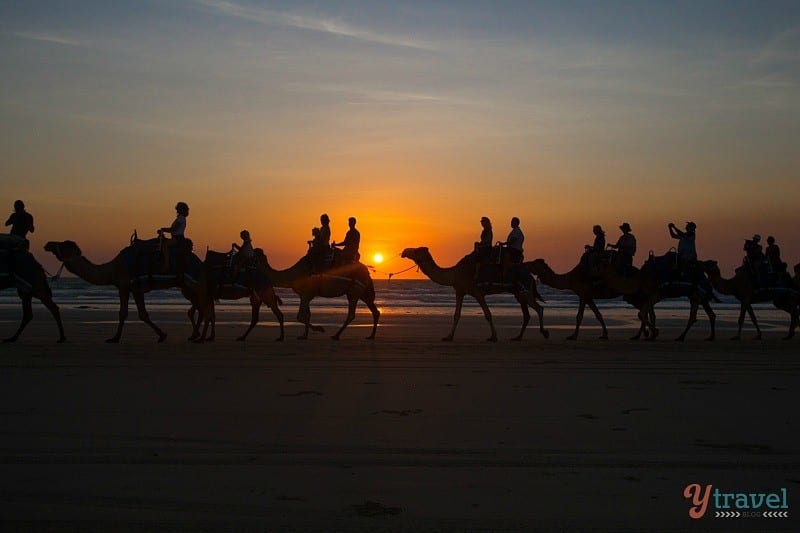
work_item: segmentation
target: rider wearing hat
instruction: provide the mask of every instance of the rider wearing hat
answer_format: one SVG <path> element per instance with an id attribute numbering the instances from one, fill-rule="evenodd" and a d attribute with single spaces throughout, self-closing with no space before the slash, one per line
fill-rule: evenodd
<path id="1" fill-rule="evenodd" d="M 668 228 L 671 237 L 679 241 L 677 249 L 678 257 L 681 262 L 686 265 L 693 265 L 697 260 L 696 243 L 695 245 L 696 235 L 696 224 L 690 221 L 686 223 L 685 231 L 680 231 L 674 223 L 669 223 Z"/>
<path id="2" fill-rule="evenodd" d="M 625 222 L 618 228 L 623 232 L 616 244 L 609 244 L 610 247 L 618 251 L 618 262 L 623 267 L 631 267 L 633 262 L 633 257 L 636 252 L 636 238 L 631 232 L 631 227 L 629 223 Z"/>

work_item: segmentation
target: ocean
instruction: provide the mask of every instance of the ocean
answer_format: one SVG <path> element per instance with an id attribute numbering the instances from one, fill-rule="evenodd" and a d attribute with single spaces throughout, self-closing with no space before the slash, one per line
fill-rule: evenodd
<path id="1" fill-rule="evenodd" d="M 455 303 L 454 291 L 449 287 L 438 285 L 429 280 L 375 279 L 377 305 L 384 311 L 395 312 L 409 312 L 417 314 L 452 314 Z M 56 303 L 67 308 L 84 309 L 118 309 L 118 298 L 116 288 L 109 286 L 95 286 L 77 278 L 64 278 L 51 283 Z M 572 292 L 553 289 L 539 282 L 539 292 L 546 301 L 543 305 L 546 311 L 575 311 L 579 301 Z M 146 299 L 149 308 L 184 309 L 188 303 L 177 289 L 148 292 Z M 511 295 L 492 295 L 486 298 L 494 314 L 515 314 L 519 312 L 519 305 Z M 314 309 L 345 309 L 348 303 L 344 297 L 336 298 L 318 298 L 313 302 Z M 657 310 L 688 310 L 689 306 L 687 299 L 665 300 L 657 305 Z M 19 307 L 19 300 L 14 290 L 0 291 L 0 308 Z M 279 288 L 275 290 L 282 299 L 284 308 L 297 308 L 299 300 L 293 291 Z M 718 295 L 723 302 L 712 305 L 716 311 L 738 311 L 740 305 L 733 297 Z M 611 300 L 597 300 L 600 309 L 634 310 L 620 298 Z M 247 299 L 236 301 L 222 301 L 219 308 L 249 308 Z M 464 308 L 465 313 L 473 312 L 480 313 L 480 309 L 474 299 L 466 297 Z M 761 307 L 770 308 L 770 304 L 762 304 Z M 591 311 L 587 310 L 587 318 L 591 317 Z"/>

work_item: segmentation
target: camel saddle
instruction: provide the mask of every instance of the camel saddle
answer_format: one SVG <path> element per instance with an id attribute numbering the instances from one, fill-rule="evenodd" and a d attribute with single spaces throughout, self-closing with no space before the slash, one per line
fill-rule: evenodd
<path id="1" fill-rule="evenodd" d="M 169 250 L 169 267 L 167 272 L 163 272 L 162 238 L 144 239 L 135 238 L 131 241 L 131 245 L 123 250 L 122 254 L 132 280 L 152 279 L 154 277 L 162 277 L 166 276 L 173 277 L 182 275 L 186 258 L 192 249 L 192 242 L 188 239 L 183 239 L 180 246 L 172 246 Z"/>
<path id="2" fill-rule="evenodd" d="M 307 253 L 306 258 L 311 268 L 312 274 L 321 274 L 331 269 L 334 265 L 335 249 L 331 248 L 319 248 L 319 249 L 312 247 Z"/>
<path id="3" fill-rule="evenodd" d="M 579 267 L 584 276 L 591 279 L 595 279 L 600 283 L 603 269 L 608 266 L 613 264 L 613 256 L 611 252 L 607 251 L 600 252 L 592 250 L 588 250 L 582 254 L 579 263 Z"/>
<path id="4" fill-rule="evenodd" d="M 735 270 L 738 273 L 744 272 L 751 280 L 757 289 L 762 290 L 772 289 L 793 288 L 793 282 L 791 277 L 788 272 L 786 263 L 781 263 L 778 269 L 774 269 L 766 257 L 754 264 L 746 256 L 742 265 Z"/>
<path id="5" fill-rule="evenodd" d="M 247 287 L 259 290 L 271 286 L 271 283 L 267 276 L 256 268 L 256 255 L 244 264 L 239 267 L 235 273 L 233 270 L 233 259 L 235 254 L 232 252 L 220 252 L 207 250 L 204 264 L 209 271 L 212 283 L 216 286 L 226 285 Z"/>
<path id="6" fill-rule="evenodd" d="M 476 265 L 477 272 L 475 283 L 481 285 L 496 285 L 500 286 L 509 285 L 519 285 L 526 289 L 532 287 L 533 279 L 529 272 L 522 264 L 510 262 L 505 248 L 496 245 L 487 256 L 483 258 L 474 253 L 467 254 L 459 263 L 470 263 Z"/>
<path id="7" fill-rule="evenodd" d="M 642 267 L 643 270 L 647 269 L 654 273 L 658 284 L 689 281 L 693 280 L 688 274 L 688 271 L 679 264 L 677 253 L 671 251 L 661 256 L 656 256 L 651 253 Z"/>

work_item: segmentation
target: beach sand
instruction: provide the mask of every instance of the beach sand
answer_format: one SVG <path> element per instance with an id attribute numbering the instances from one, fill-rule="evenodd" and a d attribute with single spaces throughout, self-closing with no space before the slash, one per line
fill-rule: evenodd
<path id="1" fill-rule="evenodd" d="M 18 343 L 0 347 L 0 417 L 3 437 L 0 473 L 0 516 L 23 528 L 76 526 L 80 529 L 214 529 L 226 527 L 260 530 L 504 530 L 565 529 L 590 530 L 795 530 L 800 481 L 797 404 L 800 374 L 799 341 L 781 342 L 786 322 L 781 316 L 762 341 L 729 341 L 731 317 L 720 321 L 720 341 L 706 343 L 707 322 L 700 320 L 685 344 L 672 342 L 685 318 L 665 317 L 662 337 L 653 343 L 627 341 L 633 329 L 629 323 L 612 328 L 610 341 L 597 341 L 598 330 L 590 317 L 578 342 L 564 341 L 573 321 L 569 313 L 548 323 L 552 338 L 544 340 L 533 324 L 522 343 L 506 340 L 517 333 L 519 317 L 498 316 L 499 343 L 486 343 L 487 323 L 472 311 L 463 318 L 454 343 L 439 340 L 450 328 L 450 316 L 385 313 L 376 342 L 365 341 L 370 319 L 362 312 L 338 343 L 328 338 L 344 314 L 335 312 L 314 315 L 329 331 L 304 342 L 295 339 L 301 326 L 287 320 L 287 341 L 277 344 L 275 322 L 268 314 L 246 343 L 233 342 L 247 316 L 245 309 L 221 312 L 216 343 L 187 344 L 189 326 L 182 312 L 155 309 L 151 315 L 171 335 L 163 345 L 135 318 L 129 321 L 121 345 L 104 344 L 116 324 L 114 311 L 63 309 L 69 342 L 57 346 L 55 326 L 40 305 L 35 319 Z M 692 482 L 740 492 L 788 488 L 790 518 L 690 519 L 683 489 Z M 19 311 L 5 308 L 0 315 L 3 335 L 14 330 Z"/>

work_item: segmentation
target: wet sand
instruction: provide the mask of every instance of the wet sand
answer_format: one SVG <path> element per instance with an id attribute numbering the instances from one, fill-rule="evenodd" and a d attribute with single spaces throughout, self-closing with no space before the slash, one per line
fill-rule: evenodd
<path id="1" fill-rule="evenodd" d="M 182 312 L 155 310 L 153 316 L 171 336 L 160 345 L 146 326 L 132 319 L 119 346 L 102 342 L 113 332 L 115 316 L 106 310 L 64 309 L 69 343 L 57 346 L 55 326 L 39 306 L 34 321 L 17 344 L 0 347 L 0 416 L 1 424 L 0 516 L 23 528 L 76 526 L 80 529 L 214 529 L 228 527 L 259 530 L 529 530 L 533 529 L 728 530 L 798 529 L 795 511 L 800 485 L 797 401 L 800 382 L 800 340 L 781 342 L 786 322 L 779 314 L 762 341 L 729 342 L 731 317 L 721 317 L 718 342 L 704 343 L 708 323 L 700 320 L 685 344 L 672 342 L 684 320 L 665 316 L 663 336 L 655 343 L 630 342 L 631 324 L 615 322 L 611 341 L 595 341 L 599 331 L 588 317 L 580 341 L 567 342 L 573 317 L 566 315 L 547 321 L 552 337 L 545 341 L 533 325 L 519 344 L 505 340 L 517 333 L 518 317 L 498 316 L 499 344 L 485 343 L 489 328 L 474 312 L 463 318 L 455 343 L 438 341 L 449 330 L 450 317 L 386 313 L 376 341 L 364 341 L 370 319 L 362 313 L 338 344 L 327 337 L 343 317 L 339 312 L 314 316 L 329 332 L 298 342 L 299 325 L 288 320 L 286 342 L 274 343 L 277 330 L 269 316 L 245 344 L 232 341 L 243 330 L 244 310 L 223 313 L 216 343 L 188 344 L 184 339 L 190 330 Z M 790 519 L 690 519 L 682 489 L 692 482 L 743 492 L 788 487 Z M 2 334 L 14 331 L 17 309 L 0 311 Z"/>

